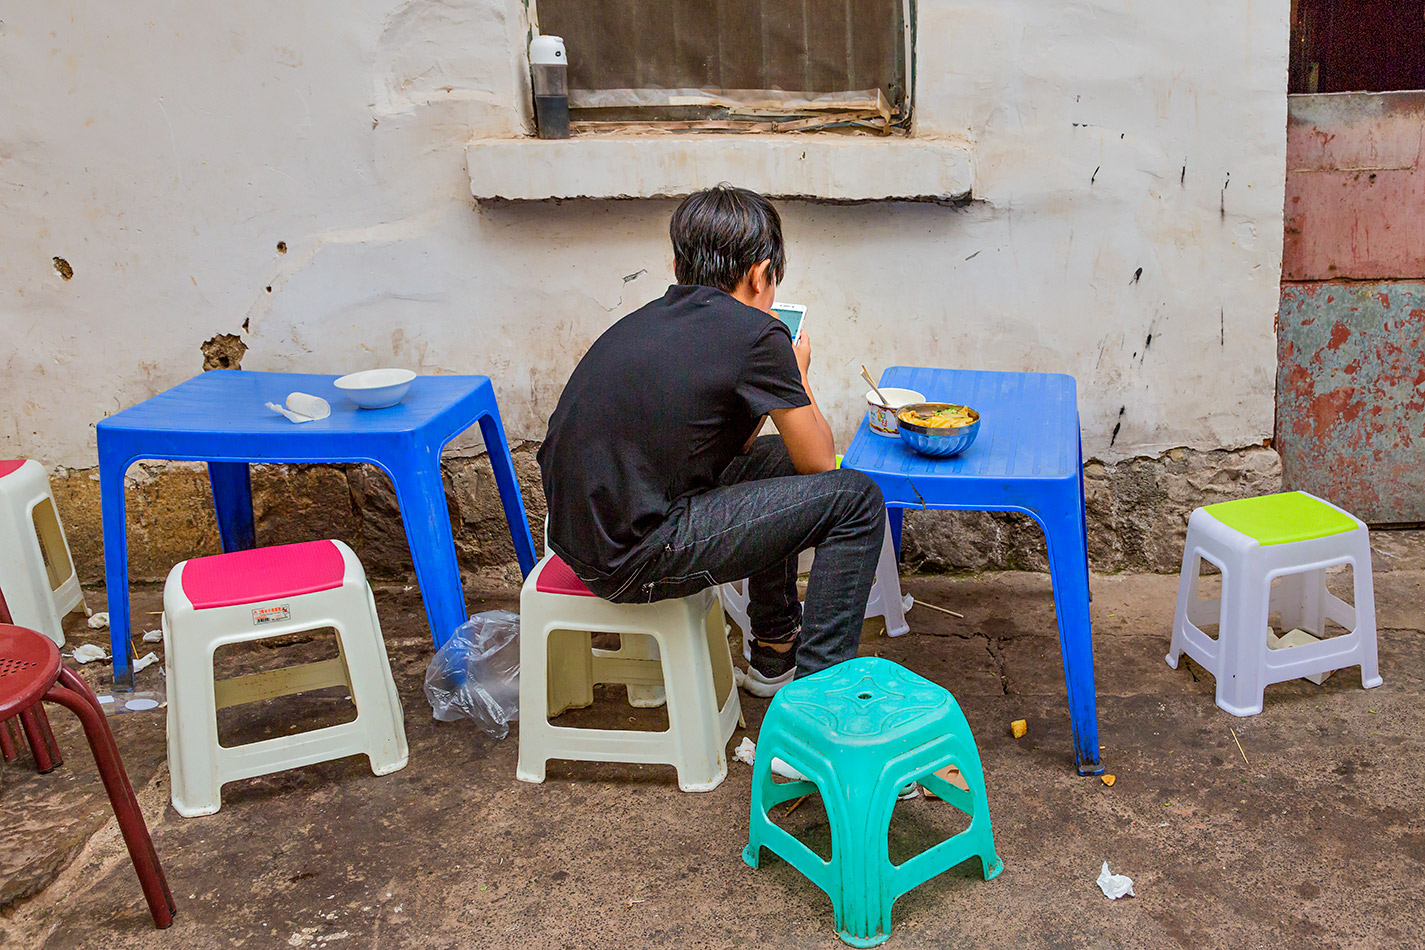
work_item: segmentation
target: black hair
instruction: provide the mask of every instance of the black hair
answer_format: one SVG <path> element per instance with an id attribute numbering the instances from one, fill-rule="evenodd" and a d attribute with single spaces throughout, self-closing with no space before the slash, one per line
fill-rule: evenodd
<path id="1" fill-rule="evenodd" d="M 732 292 L 754 266 L 764 260 L 770 260 L 770 273 L 780 285 L 785 272 L 786 260 L 779 214 L 768 199 L 752 191 L 724 183 L 686 197 L 674 212 L 670 224 L 670 234 L 674 251 L 676 280 L 681 284 L 701 285 Z"/>

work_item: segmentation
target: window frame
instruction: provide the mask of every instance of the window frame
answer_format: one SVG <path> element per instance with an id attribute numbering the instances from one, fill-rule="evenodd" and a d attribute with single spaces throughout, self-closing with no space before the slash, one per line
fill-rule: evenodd
<path id="1" fill-rule="evenodd" d="M 669 102 L 633 103 L 612 107 L 623 116 L 594 120 L 581 113 L 600 106 L 576 105 L 571 94 L 571 122 L 575 135 L 646 130 L 668 133 L 695 132 L 758 134 L 816 133 L 834 131 L 843 133 L 910 136 L 914 125 L 916 29 L 916 0 L 900 0 L 902 20 L 899 39 L 903 68 L 903 108 L 897 116 L 878 89 L 874 111 L 862 100 L 856 100 L 865 121 L 826 121 L 817 117 L 836 113 L 834 94 L 812 100 L 789 98 L 781 108 L 772 100 L 755 102 L 756 118 L 711 119 L 695 117 L 674 118 L 654 111 L 680 107 L 753 111 L 751 105 L 718 94 L 727 90 L 667 90 Z M 529 30 L 523 55 L 528 68 L 528 42 L 540 32 L 537 0 L 525 0 Z M 882 119 L 880 126 L 871 121 L 872 110 Z M 664 90 L 651 89 L 631 91 L 657 93 Z"/>

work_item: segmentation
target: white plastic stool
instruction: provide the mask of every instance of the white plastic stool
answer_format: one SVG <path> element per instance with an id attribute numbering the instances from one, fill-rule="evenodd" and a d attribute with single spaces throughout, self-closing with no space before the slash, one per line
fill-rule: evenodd
<path id="1" fill-rule="evenodd" d="M 888 637 L 899 637 L 909 632 L 899 580 L 898 565 L 892 539 L 892 533 L 888 521 L 874 579 L 869 596 L 864 618 L 883 617 Z M 744 659 L 750 659 L 752 636 L 748 614 L 750 599 L 748 579 L 718 585 L 717 592 L 727 618 L 737 625 L 742 634 Z M 814 559 L 814 548 L 801 552 L 797 573 L 808 573 Z"/>
<path id="2" fill-rule="evenodd" d="M 75 608 L 84 608 L 84 600 L 62 525 L 58 517 L 46 472 L 36 460 L 0 460 L 0 582 L 16 624 L 40 631 L 61 646 L 65 643 L 61 619 Z"/>
<path id="3" fill-rule="evenodd" d="M 1171 643 L 1166 662 L 1175 669 L 1183 652 L 1216 677 L 1216 705 L 1235 716 L 1247 716 L 1262 712 L 1265 686 L 1359 664 L 1364 688 L 1380 686 L 1368 527 L 1344 510 L 1301 491 L 1215 504 L 1195 510 L 1190 516 Z M 1314 643 L 1268 650 L 1269 612 L 1280 611 L 1283 626 L 1324 636 L 1326 621 L 1334 621 L 1350 632 Z M 1324 584 L 1328 567 L 1350 564 L 1354 583 L 1354 607 L 1331 594 Z M 1198 599 L 1198 585 L 1202 559 L 1214 564 L 1223 574 L 1220 598 Z M 1218 638 L 1213 641 L 1198 624 L 1218 624 Z M 1281 582 L 1274 591 L 1271 582 L 1279 577 Z"/>
<path id="4" fill-rule="evenodd" d="M 518 778 L 527 782 L 543 782 L 548 759 L 672 764 L 683 791 L 710 791 L 727 777 L 727 745 L 742 716 L 721 610 L 711 588 L 689 597 L 646 604 L 615 604 L 594 596 L 556 554 L 548 553 L 528 576 L 521 592 L 520 712 Z M 666 696 L 668 728 L 662 731 L 617 730 L 560 726 L 549 721 L 567 709 L 592 705 L 595 683 L 626 684 L 635 705 L 657 705 Z M 592 633 L 616 633 L 621 637 L 619 650 L 593 649 Z"/>
<path id="5" fill-rule="evenodd" d="M 339 541 L 318 541 L 256 549 L 180 562 L 169 574 L 164 591 L 163 629 L 167 674 L 167 732 L 172 804 L 183 817 L 215 814 L 220 808 L 223 783 L 357 754 L 367 755 L 374 773 L 381 776 L 405 767 L 408 757 L 403 717 L 373 599 L 360 562 L 348 546 Z M 350 722 L 232 747 L 219 745 L 216 711 L 229 706 L 337 685 L 348 687 L 358 715 Z M 336 629 L 339 655 L 332 659 L 215 681 L 213 655 L 223 645 L 266 639 L 326 627 Z"/>

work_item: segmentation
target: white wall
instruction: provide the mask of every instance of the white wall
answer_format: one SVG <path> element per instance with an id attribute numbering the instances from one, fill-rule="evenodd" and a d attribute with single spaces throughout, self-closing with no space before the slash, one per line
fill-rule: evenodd
<path id="1" fill-rule="evenodd" d="M 527 29 L 520 0 L 310 0 L 304 3 L 183 4 L 170 0 L 58 0 L 9 6 L 0 34 L 0 361 L 0 455 L 28 454 L 52 465 L 93 466 L 95 420 L 197 373 L 203 340 L 237 332 L 250 346 L 243 368 L 338 372 L 381 365 L 492 375 L 512 438 L 536 438 L 582 349 L 618 316 L 660 293 L 672 274 L 665 228 L 671 201 L 474 205 L 462 149 L 471 136 L 520 135 L 527 118 L 520 52 Z M 1210 448 L 1258 443 L 1270 434 L 1282 221 L 1288 0 L 1171 3 L 919 0 L 916 134 L 968 138 L 975 148 L 975 202 L 967 205 L 782 203 L 792 264 L 782 297 L 809 304 L 819 396 L 844 440 L 859 417 L 859 362 L 1067 371 L 1079 378 L 1086 453 L 1108 459 L 1185 445 Z M 51 266 L 56 255 L 74 268 L 67 282 Z"/>

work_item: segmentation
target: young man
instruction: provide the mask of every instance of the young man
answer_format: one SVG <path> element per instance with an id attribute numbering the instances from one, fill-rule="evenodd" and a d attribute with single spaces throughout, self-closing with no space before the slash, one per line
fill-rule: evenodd
<path id="1" fill-rule="evenodd" d="M 812 341 L 804 328 L 794 348 L 789 331 L 769 312 L 786 266 L 780 219 L 770 202 L 753 192 L 724 185 L 689 196 L 676 208 L 670 226 L 677 282 L 662 296 L 609 327 L 582 358 L 560 398 L 538 457 L 549 511 L 548 543 L 596 595 L 618 603 L 647 602 L 686 596 L 718 583 L 750 578 L 749 615 L 754 641 L 745 689 L 768 697 L 796 675 L 806 675 L 855 657 L 886 521 L 881 493 L 866 475 L 836 468 L 833 438 L 807 381 Z M 797 598 L 797 554 L 813 545 L 817 551 L 803 612 Z M 781 435 L 757 437 L 768 415 Z"/>

